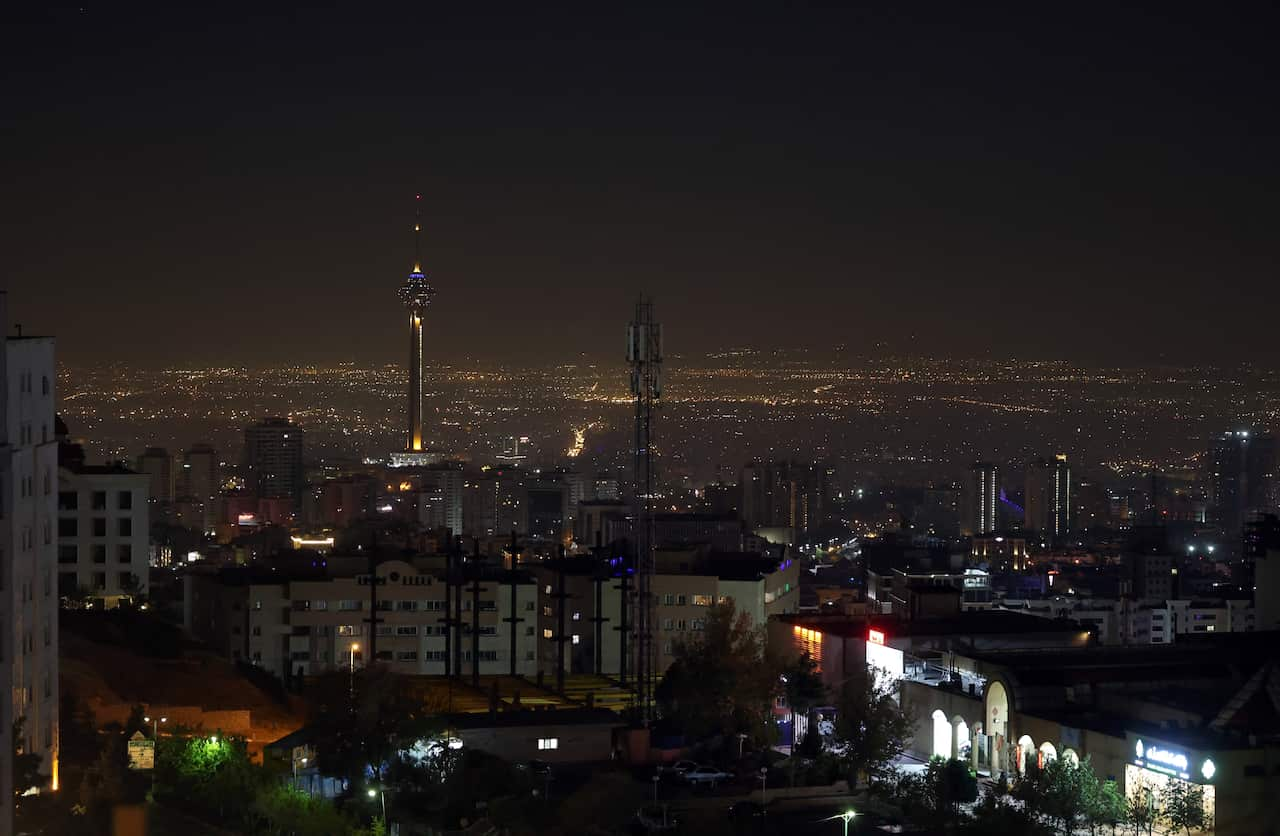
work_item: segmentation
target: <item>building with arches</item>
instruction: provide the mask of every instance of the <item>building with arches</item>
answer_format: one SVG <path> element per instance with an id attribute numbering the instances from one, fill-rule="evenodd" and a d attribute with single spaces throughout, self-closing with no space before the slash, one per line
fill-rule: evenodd
<path id="1" fill-rule="evenodd" d="M 1014 777 L 1034 765 L 1043 767 L 1057 758 L 1090 762 L 1098 777 L 1114 780 L 1126 794 L 1147 793 L 1155 800 L 1175 781 L 1202 787 L 1213 832 L 1220 834 L 1268 833 L 1267 817 L 1280 787 L 1280 634 L 1219 637 L 1176 647 L 1096 648 L 978 651 L 953 654 L 946 662 L 957 675 L 941 681 L 911 675 L 911 664 L 901 682 L 900 702 L 918 722 L 910 750 L 919 757 L 960 757 L 982 774 Z"/>

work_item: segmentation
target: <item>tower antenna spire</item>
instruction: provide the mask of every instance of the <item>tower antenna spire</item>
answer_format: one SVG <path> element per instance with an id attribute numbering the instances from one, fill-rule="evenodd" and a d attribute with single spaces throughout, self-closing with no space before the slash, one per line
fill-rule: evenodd
<path id="1" fill-rule="evenodd" d="M 414 260 L 413 273 L 422 273 L 421 244 L 421 195 L 419 192 L 415 197 L 414 243 L 414 247 L 415 253 Z"/>

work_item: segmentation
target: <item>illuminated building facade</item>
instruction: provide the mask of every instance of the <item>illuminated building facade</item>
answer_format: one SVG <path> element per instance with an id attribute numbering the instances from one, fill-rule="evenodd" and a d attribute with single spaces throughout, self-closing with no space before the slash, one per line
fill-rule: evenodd
<path id="1" fill-rule="evenodd" d="M 0 568 L 0 622 L 6 626 L 0 634 L 0 760 L 0 832 L 11 832 L 14 792 L 12 775 L 12 754 L 18 750 L 40 755 L 42 772 L 55 790 L 58 782 L 59 723 L 58 712 L 58 602 L 56 585 L 57 463 L 58 446 L 54 415 L 56 375 L 52 337 L 11 337 L 0 342 L 0 371 L 4 376 L 0 399 L 0 549 L 4 558 Z M 0 322 L 4 322 L 4 294 L 0 293 Z"/>
<path id="2" fill-rule="evenodd" d="M 1028 465 L 1025 476 L 1024 495 L 1025 500 L 1024 525 L 1028 530 L 1038 532 L 1043 536 L 1059 538 L 1064 536 L 1070 531 L 1073 519 L 1072 484 L 1070 467 L 1065 454 L 1056 454 L 1052 463 L 1040 458 Z"/>
<path id="3" fill-rule="evenodd" d="M 992 462 L 976 462 L 970 469 L 968 529 L 967 534 L 978 535 L 994 532 L 999 527 L 998 518 L 998 503 L 1000 491 L 999 468 Z"/>

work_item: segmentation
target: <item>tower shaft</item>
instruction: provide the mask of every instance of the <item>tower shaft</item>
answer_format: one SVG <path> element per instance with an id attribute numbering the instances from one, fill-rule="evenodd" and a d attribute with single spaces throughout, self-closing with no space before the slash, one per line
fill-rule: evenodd
<path id="1" fill-rule="evenodd" d="M 424 363 L 423 352 L 424 346 L 422 316 L 422 311 L 411 310 L 409 316 L 410 342 L 409 375 L 408 446 L 410 451 L 419 452 L 423 450 L 423 381 Z"/>

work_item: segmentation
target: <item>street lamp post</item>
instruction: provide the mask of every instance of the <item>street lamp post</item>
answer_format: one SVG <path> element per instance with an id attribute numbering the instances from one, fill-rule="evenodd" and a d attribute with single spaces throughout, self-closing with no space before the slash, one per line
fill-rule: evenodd
<path id="1" fill-rule="evenodd" d="M 856 816 L 856 812 L 853 810 L 846 810 L 840 817 L 843 823 L 843 836 L 848 836 L 848 829 L 850 821 Z"/>
<path id="2" fill-rule="evenodd" d="M 153 718 L 149 716 L 144 717 L 144 722 L 153 722 L 153 740 L 158 740 L 158 725 L 167 722 L 167 717 L 163 717 Z"/>
<path id="3" fill-rule="evenodd" d="M 382 819 L 385 826 L 387 819 L 386 815 L 385 792 L 382 788 L 369 788 L 367 792 L 369 798 L 379 797 L 381 801 Z"/>
<path id="4" fill-rule="evenodd" d="M 768 768 L 762 766 L 759 770 L 759 775 L 762 782 L 761 805 L 763 809 L 767 803 L 766 797 L 767 787 L 767 778 Z"/>

